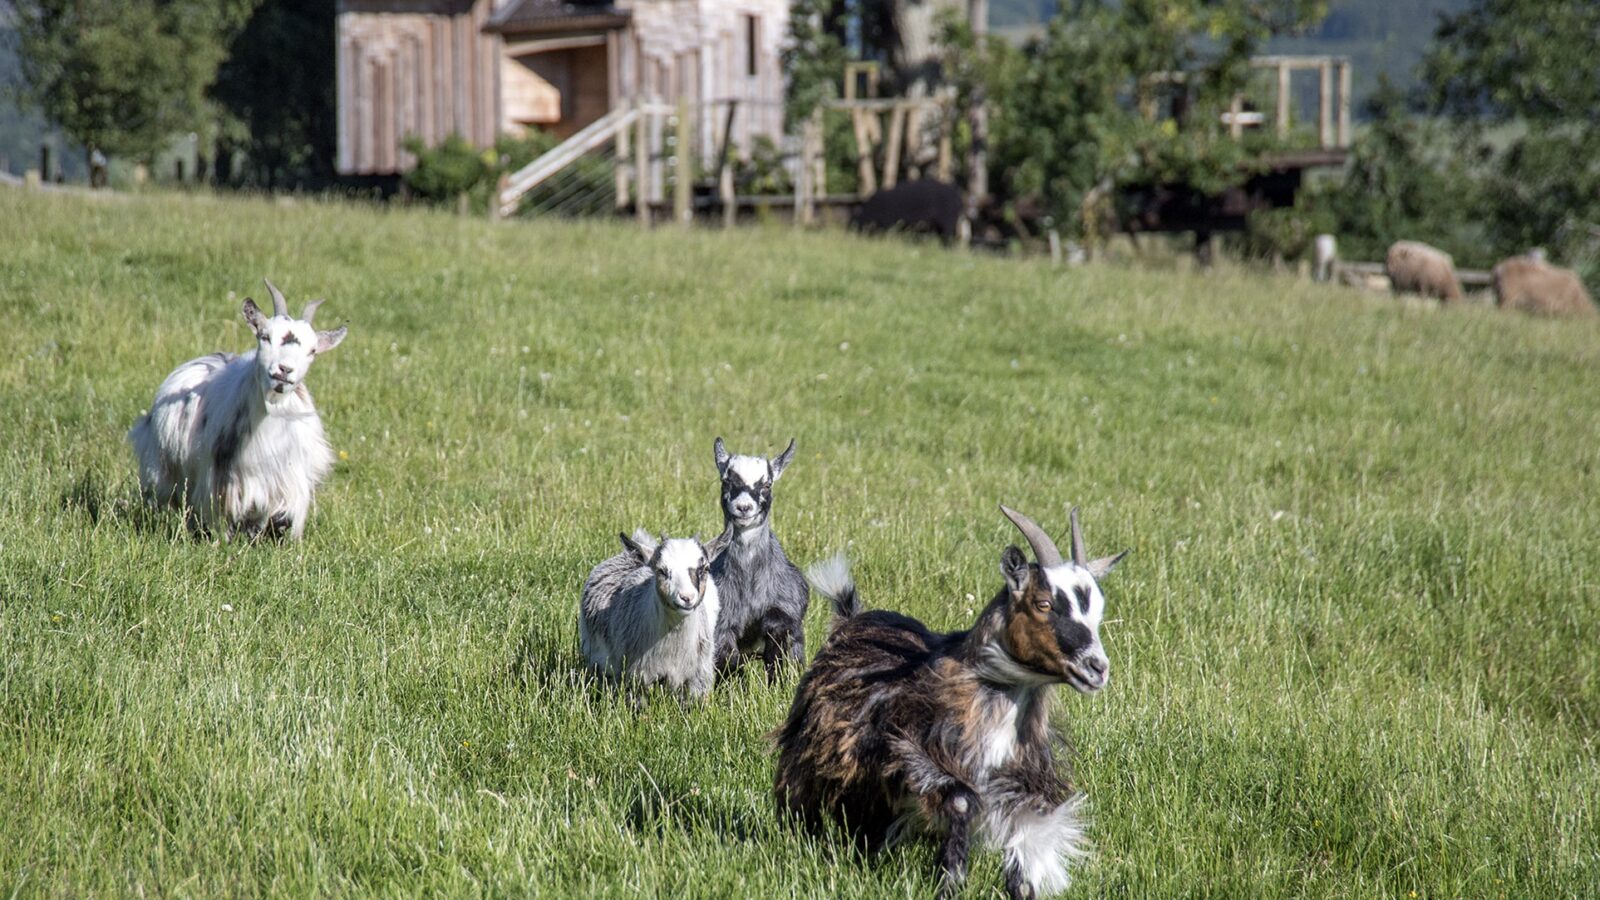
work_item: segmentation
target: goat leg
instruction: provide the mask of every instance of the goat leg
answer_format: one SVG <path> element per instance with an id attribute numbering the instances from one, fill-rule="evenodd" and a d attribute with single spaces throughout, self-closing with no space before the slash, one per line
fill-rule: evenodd
<path id="1" fill-rule="evenodd" d="M 761 655 L 769 683 L 777 681 L 782 666 L 786 661 L 802 667 L 804 662 L 804 641 L 802 624 L 786 616 L 770 613 L 764 623 Z"/>
<path id="2" fill-rule="evenodd" d="M 967 874 L 971 827 L 971 821 L 976 812 L 978 799 L 966 789 L 956 788 L 950 792 L 941 805 L 943 814 L 950 826 L 940 851 L 940 864 L 941 874 L 939 896 L 945 900 L 956 895 Z"/>
<path id="3" fill-rule="evenodd" d="M 1031 886 L 1024 879 L 1020 865 L 1009 863 L 1005 866 L 1005 886 L 1008 900 L 1034 900 L 1035 894 Z"/>

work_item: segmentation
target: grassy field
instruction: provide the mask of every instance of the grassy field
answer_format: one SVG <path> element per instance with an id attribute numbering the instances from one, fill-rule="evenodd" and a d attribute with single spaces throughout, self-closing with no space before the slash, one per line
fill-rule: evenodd
<path id="1" fill-rule="evenodd" d="M 1091 798 L 1098 852 L 1071 889 L 1074 896 L 1570 897 L 1600 885 L 1600 503 L 1600 329 L 1468 309 L 1448 311 L 1228 269 L 1206 275 L 1049 266 L 827 234 L 639 232 L 614 225 L 499 225 L 432 214 L 190 198 L 90 201 L 0 193 L 0 308 L 9 336 L 0 375 L 0 894 L 37 895 L 928 896 L 932 850 L 914 844 L 872 861 L 780 828 L 771 812 L 768 732 L 785 712 L 794 683 L 729 682 L 688 712 L 658 696 L 643 714 L 577 676 L 574 615 L 580 582 L 625 528 L 711 533 L 719 526 L 711 440 L 774 453 L 793 435 L 801 450 L 777 491 L 776 530 L 802 564 L 848 545 L 867 601 L 957 629 L 998 586 L 998 553 L 1018 537 L 995 509 L 1004 500 L 1061 533 L 1070 503 L 1081 503 L 1090 552 L 1135 551 L 1106 583 L 1112 688 L 1092 699 L 1063 694 L 1058 720 L 1077 748 L 1076 777 Z M 238 305 L 266 276 L 351 334 L 309 377 L 340 460 L 300 545 L 219 545 L 187 538 L 174 517 L 140 514 L 125 431 L 173 365 L 204 352 L 250 346 Z M 1000 895 L 998 858 L 979 856 L 966 896 Z M 808 621 L 813 652 L 827 621 L 817 605 Z"/>

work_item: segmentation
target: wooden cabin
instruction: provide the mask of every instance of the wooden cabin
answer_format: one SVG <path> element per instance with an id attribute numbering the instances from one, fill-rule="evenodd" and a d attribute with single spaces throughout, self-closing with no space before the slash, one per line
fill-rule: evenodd
<path id="1" fill-rule="evenodd" d="M 477 146 L 490 146 L 498 135 L 537 127 L 565 137 L 604 115 L 617 104 L 643 98 L 674 102 L 682 97 L 698 111 L 725 110 L 727 101 L 738 100 L 733 141 L 744 152 L 756 135 L 782 138 L 784 86 L 778 51 L 788 27 L 788 0 L 337 0 L 338 172 L 354 176 L 391 176 L 405 171 L 415 161 L 400 145 L 414 135 L 431 147 L 456 132 Z M 703 153 L 711 150 L 724 113 L 697 116 Z"/>

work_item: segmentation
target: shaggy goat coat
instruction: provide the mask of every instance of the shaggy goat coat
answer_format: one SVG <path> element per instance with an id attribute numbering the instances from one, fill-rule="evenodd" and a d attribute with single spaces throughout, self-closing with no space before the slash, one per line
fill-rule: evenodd
<path id="1" fill-rule="evenodd" d="M 1082 801 L 1056 763 L 1059 740 L 1049 724 L 1053 684 L 1067 683 L 1088 694 L 1108 684 L 1108 669 L 1097 631 L 1104 600 L 1094 581 L 1121 557 L 1081 564 L 1030 565 L 1014 546 L 1001 557 L 1008 584 L 986 606 L 972 629 L 945 634 L 933 632 L 914 619 L 888 611 L 863 612 L 842 562 L 812 574 L 817 589 L 835 603 L 836 625 L 798 687 L 788 718 L 774 735 L 779 753 L 774 789 L 778 805 L 816 832 L 827 818 L 840 821 L 871 851 L 910 831 L 942 836 L 941 864 L 949 891 L 964 878 L 970 834 L 1004 854 L 1008 893 L 1014 897 L 1049 895 L 1068 886 L 1068 863 L 1088 852 L 1080 814 Z"/>
<path id="2" fill-rule="evenodd" d="M 629 679 L 641 685 L 663 684 L 679 694 L 697 698 L 705 696 L 714 684 L 714 632 L 721 604 L 715 579 L 705 575 L 699 589 L 699 604 L 688 611 L 665 604 L 657 588 L 657 572 L 634 552 L 627 550 L 596 565 L 585 583 L 580 604 L 579 623 L 580 652 L 589 669 L 610 679 Z M 691 571 L 695 564 L 687 545 L 695 545 L 694 553 L 705 554 L 696 541 L 678 539 L 658 543 L 646 533 L 637 532 L 632 540 L 657 559 L 676 556 L 684 559 L 667 559 L 667 564 Z"/>
<path id="3" fill-rule="evenodd" d="M 311 303 L 300 321 L 289 318 L 282 294 L 268 282 L 277 315 L 268 319 L 247 298 L 243 313 L 257 334 L 258 348 L 243 354 L 216 353 L 181 364 L 160 384 L 149 412 L 138 419 L 127 435 L 137 458 L 142 493 L 151 504 L 187 507 L 200 530 L 224 529 L 226 534 L 301 536 L 318 486 L 333 468 L 334 457 L 304 379 L 315 356 L 338 345 L 347 329 L 317 333 L 309 324 L 320 301 Z"/>
<path id="4" fill-rule="evenodd" d="M 734 536 L 728 549 L 713 565 L 712 572 L 721 594 L 722 612 L 717 623 L 716 652 L 718 670 L 732 673 L 751 657 L 760 656 L 769 677 L 776 677 L 778 665 L 785 660 L 801 665 L 804 661 L 804 617 L 809 606 L 810 590 L 803 574 L 789 560 L 770 526 L 773 486 L 795 454 L 794 441 L 777 459 L 729 455 L 719 437 L 713 445 L 722 486 L 721 496 L 725 527 Z"/>

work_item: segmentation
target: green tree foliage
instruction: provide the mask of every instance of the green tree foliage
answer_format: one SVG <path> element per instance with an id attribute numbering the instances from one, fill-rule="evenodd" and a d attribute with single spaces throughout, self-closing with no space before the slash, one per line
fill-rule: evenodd
<path id="1" fill-rule="evenodd" d="M 1488 268 L 1500 257 L 1486 237 L 1480 212 L 1485 203 L 1480 176 L 1467 157 L 1459 154 L 1447 124 L 1415 115 L 1405 94 L 1383 79 L 1366 108 L 1368 123 L 1350 149 L 1350 160 L 1343 178 L 1315 185 L 1299 194 L 1295 208 L 1269 211 L 1252 216 L 1246 248 L 1261 255 L 1303 257 L 1317 233 L 1337 233 L 1344 257 L 1360 260 L 1381 260 L 1394 240 L 1421 239 L 1451 253 L 1459 265 Z"/>
<path id="2" fill-rule="evenodd" d="M 991 102 L 991 176 L 1005 196 L 1039 202 L 1065 231 L 1092 238 L 1105 226 L 1118 187 L 1183 181 L 1203 191 L 1215 191 L 1238 179 L 1252 149 L 1227 136 L 1219 117 L 1247 77 L 1249 57 L 1265 37 L 1307 26 L 1322 14 L 1319 0 L 1244 0 L 1161 2 L 1154 0 L 1081 0 L 1052 20 L 1043 36 L 1017 51 L 993 39 L 980 48 L 961 24 L 951 24 L 948 40 L 956 79 L 981 82 Z"/>
<path id="3" fill-rule="evenodd" d="M 225 55 L 228 40 L 248 17 L 257 0 L 14 0 L 14 14 L 19 54 L 30 95 L 47 117 L 79 142 L 121 154 L 149 158 L 177 133 L 208 130 L 217 119 L 205 93 Z"/>
<path id="4" fill-rule="evenodd" d="M 268 187 L 326 185 L 335 179 L 333 164 L 336 153 L 336 58 L 334 8 L 325 0 L 264 0 L 230 43 L 209 95 L 220 104 L 236 127 L 227 129 L 219 148 L 219 158 L 241 149 L 248 164 L 242 180 Z"/>
<path id="5" fill-rule="evenodd" d="M 1600 71 L 1594 60 L 1595 47 L 1600 46 L 1600 5 L 1590 0 L 1478 0 L 1467 10 L 1442 22 L 1423 69 L 1431 105 L 1463 126 L 1468 147 L 1492 157 L 1484 168 L 1485 218 L 1492 242 L 1505 254 L 1535 245 L 1545 245 L 1556 257 L 1580 266 L 1592 282 L 1600 278 Z M 1484 126 L 1499 126 L 1502 135 L 1487 134 Z"/>

